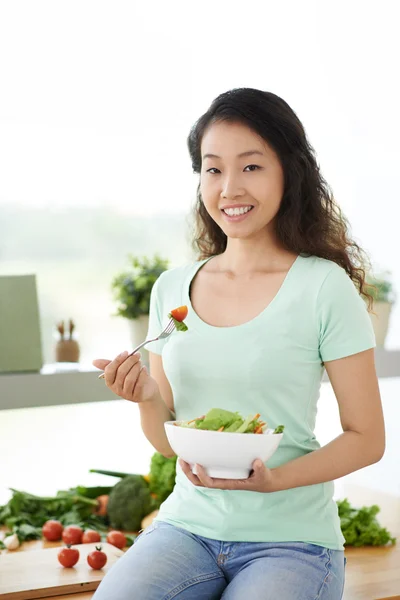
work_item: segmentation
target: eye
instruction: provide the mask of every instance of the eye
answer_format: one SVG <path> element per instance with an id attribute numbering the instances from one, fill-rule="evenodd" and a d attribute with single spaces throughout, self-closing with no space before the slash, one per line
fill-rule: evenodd
<path id="1" fill-rule="evenodd" d="M 214 172 L 217 171 L 220 173 L 219 169 L 215 168 L 211 168 L 209 169 L 205 172 L 212 174 L 218 174 Z"/>
<path id="2" fill-rule="evenodd" d="M 245 170 L 249 169 L 249 173 L 250 172 L 261 169 L 263 167 L 253 164 L 246 166 L 244 170 L 247 171 Z"/>

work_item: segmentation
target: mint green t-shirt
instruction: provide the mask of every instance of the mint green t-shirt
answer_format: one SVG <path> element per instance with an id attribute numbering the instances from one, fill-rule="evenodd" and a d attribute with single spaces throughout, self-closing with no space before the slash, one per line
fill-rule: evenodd
<path id="1" fill-rule="evenodd" d="M 206 324 L 192 309 L 189 292 L 192 280 L 205 261 L 164 272 L 153 288 L 151 303 L 149 333 L 154 338 L 166 325 L 169 311 L 181 305 L 188 305 L 187 332 L 175 332 L 165 340 L 147 346 L 150 351 L 162 355 L 164 370 L 172 388 L 177 419 L 189 420 L 204 414 L 211 408 L 222 408 L 243 414 L 260 413 L 271 428 L 285 424 L 284 435 L 279 448 L 267 464 L 273 468 L 318 449 L 320 445 L 314 435 L 317 404 L 324 368 L 322 363 L 351 355 L 375 347 L 373 330 L 366 306 L 349 277 L 336 263 L 321 258 L 299 256 L 293 264 L 276 296 L 257 317 L 239 326 L 217 327 Z M 334 549 L 343 549 L 343 541 L 336 503 L 333 499 L 334 483 L 330 482 L 270 493 L 210 489 L 193 486 L 178 466 L 175 489 L 162 505 L 157 518 L 205 537 L 223 541 L 260 542 L 298 541 L 312 543 Z"/>

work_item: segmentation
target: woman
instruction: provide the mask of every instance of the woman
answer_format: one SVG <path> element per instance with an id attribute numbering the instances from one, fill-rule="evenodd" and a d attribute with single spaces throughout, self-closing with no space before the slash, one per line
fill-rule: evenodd
<path id="1" fill-rule="evenodd" d="M 104 579 L 95 595 L 96 600 L 239 599 L 340 600 L 344 583 L 344 541 L 333 496 L 333 480 L 380 460 L 384 451 L 384 425 L 374 361 L 374 336 L 363 295 L 367 297 L 362 250 L 348 237 L 347 224 L 322 177 L 302 124 L 287 103 L 272 93 L 251 89 L 235 89 L 219 96 L 192 129 L 188 142 L 194 170 L 200 177 L 196 209 L 199 262 L 165 272 L 153 287 L 149 336 L 154 337 L 164 328 L 169 311 L 177 305 L 188 304 L 187 332 L 150 345 L 150 376 L 137 355 L 127 358 L 126 351 L 112 361 L 96 359 L 94 365 L 105 370 L 107 386 L 121 397 L 138 403 L 143 431 L 155 448 L 166 456 L 174 455 L 164 432 L 164 422 L 173 418 L 192 419 L 215 407 L 246 413 L 261 413 L 270 427 L 285 424 L 284 438 L 268 465 L 256 460 L 250 477 L 244 481 L 210 479 L 200 466 L 195 476 L 187 464 L 179 460 L 175 490 L 162 506 L 156 521 L 139 536 L 135 544 Z M 325 366 L 338 402 L 343 433 L 321 449 L 313 433 L 319 388 Z"/>

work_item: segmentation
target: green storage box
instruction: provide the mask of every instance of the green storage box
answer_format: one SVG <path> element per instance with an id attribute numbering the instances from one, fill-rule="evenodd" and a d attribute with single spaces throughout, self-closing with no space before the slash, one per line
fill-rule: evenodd
<path id="1" fill-rule="evenodd" d="M 27 372 L 37 372 L 43 367 L 43 361 L 36 279 L 36 275 L 16 275 L 14 276 L 0 276 L 0 373 Z"/>

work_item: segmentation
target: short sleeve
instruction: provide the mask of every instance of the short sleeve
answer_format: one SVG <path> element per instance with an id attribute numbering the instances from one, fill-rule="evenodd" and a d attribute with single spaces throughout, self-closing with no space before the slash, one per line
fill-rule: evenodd
<path id="1" fill-rule="evenodd" d="M 160 284 L 161 275 L 154 284 L 151 292 L 149 316 L 149 325 L 147 339 L 156 338 L 167 324 L 166 322 L 167 315 L 163 315 L 161 307 L 162 306 Z M 161 355 L 165 340 L 159 340 L 146 346 L 146 349 L 151 352 Z"/>
<path id="2" fill-rule="evenodd" d="M 317 299 L 317 310 L 319 325 L 319 350 L 322 362 L 343 358 L 375 347 L 375 336 L 371 320 L 365 302 L 357 290 L 353 282 L 343 268 L 335 265 L 329 272 L 322 284 Z"/>

